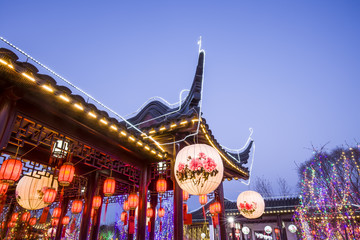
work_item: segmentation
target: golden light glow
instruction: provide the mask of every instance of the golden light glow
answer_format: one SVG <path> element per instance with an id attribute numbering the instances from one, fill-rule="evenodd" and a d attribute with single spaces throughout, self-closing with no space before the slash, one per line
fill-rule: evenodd
<path id="1" fill-rule="evenodd" d="M 151 150 L 151 153 L 156 154 L 156 151 L 155 150 Z"/>
<path id="2" fill-rule="evenodd" d="M 145 146 L 145 149 L 149 151 L 151 149 L 147 146 Z"/>
<path id="3" fill-rule="evenodd" d="M 46 85 L 42 85 L 43 88 L 49 92 L 53 92 L 54 91 L 53 88 L 49 87 L 51 86 Z"/>
<path id="4" fill-rule="evenodd" d="M 133 141 L 137 140 L 132 136 L 131 137 L 130 135 L 129 140 Z"/>
<path id="5" fill-rule="evenodd" d="M 195 119 L 192 119 L 193 124 L 194 122 L 198 122 L 200 120 L 197 118 L 193 118 Z"/>
<path id="6" fill-rule="evenodd" d="M 140 141 L 138 141 L 137 144 L 141 146 L 143 146 L 143 143 Z"/>
<path id="7" fill-rule="evenodd" d="M 154 130 L 149 131 L 149 134 L 153 134 L 157 132 L 153 129 Z"/>
<path id="8" fill-rule="evenodd" d="M 166 130 L 166 127 L 164 126 L 162 127 L 158 130 L 162 131 Z"/>
<path id="9" fill-rule="evenodd" d="M 109 123 L 104 119 L 100 119 L 100 122 L 106 125 Z"/>
<path id="10" fill-rule="evenodd" d="M 22 73 L 22 75 L 30 80 L 35 82 L 35 79 L 31 76 L 25 73 Z"/>
<path id="11" fill-rule="evenodd" d="M 79 104 L 75 103 L 74 106 L 80 110 L 84 110 L 84 108 Z"/>
<path id="12" fill-rule="evenodd" d="M 180 122 L 180 125 L 184 125 L 188 123 L 188 121 L 186 120 L 182 120 L 184 121 Z"/>
<path id="13" fill-rule="evenodd" d="M 110 128 L 116 131 L 119 129 L 114 125 L 110 125 L 112 126 Z"/>
<path id="14" fill-rule="evenodd" d="M 14 69 L 14 67 L 10 64 L 9 64 L 5 61 L 2 59 L 0 59 L 0 63 L 2 63 L 4 65 L 8 66 L 9 68 Z"/>
<path id="15" fill-rule="evenodd" d="M 70 102 L 70 99 L 64 95 L 60 95 L 59 97 L 63 100 L 67 102 Z"/>
<path id="16" fill-rule="evenodd" d="M 177 126 L 177 124 L 175 123 L 170 126 L 172 128 Z"/>
<path id="17" fill-rule="evenodd" d="M 94 118 L 98 117 L 97 116 L 95 113 L 91 112 L 89 112 L 88 115 Z"/>
<path id="18" fill-rule="evenodd" d="M 164 157 L 160 154 L 157 155 L 161 158 L 162 158 Z"/>
<path id="19" fill-rule="evenodd" d="M 127 136 L 127 133 L 125 131 L 121 131 L 121 133 L 123 136 Z"/>

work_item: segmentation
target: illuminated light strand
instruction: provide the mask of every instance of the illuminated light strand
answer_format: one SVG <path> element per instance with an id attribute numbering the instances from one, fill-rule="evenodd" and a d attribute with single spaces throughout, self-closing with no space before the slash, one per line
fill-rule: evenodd
<path id="1" fill-rule="evenodd" d="M 80 104 L 76 103 L 74 105 L 77 109 L 81 110 L 85 110 L 84 109 Z"/>
<path id="2" fill-rule="evenodd" d="M 97 118 L 97 115 L 96 114 L 92 112 L 88 112 L 88 115 L 92 117 L 93 118 Z"/>
<path id="3" fill-rule="evenodd" d="M 0 63 L 1 63 L 6 66 L 12 69 L 14 69 L 14 68 L 11 64 L 6 62 L 5 60 L 1 59 L 0 58 Z"/>
<path id="4" fill-rule="evenodd" d="M 35 78 L 34 78 L 31 76 L 23 72 L 22 75 L 28 79 L 34 82 L 36 81 Z"/>
<path id="5" fill-rule="evenodd" d="M 42 89 L 43 88 L 47 91 L 52 93 L 53 91 L 54 93 L 54 89 L 51 87 L 47 85 L 42 85 Z"/>
<path id="6" fill-rule="evenodd" d="M 67 102 L 70 102 L 70 99 L 64 95 L 60 95 L 59 97 L 63 100 Z"/>

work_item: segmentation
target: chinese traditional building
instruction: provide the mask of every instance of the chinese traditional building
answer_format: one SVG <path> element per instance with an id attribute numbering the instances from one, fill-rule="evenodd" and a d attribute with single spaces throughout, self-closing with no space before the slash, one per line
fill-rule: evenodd
<path id="1" fill-rule="evenodd" d="M 32 181 L 46 178 L 59 180 L 62 165 L 66 164 L 75 166 L 75 175 L 67 186 L 55 186 L 52 179 L 48 188 L 55 188 L 56 196 L 54 202 L 47 207 L 33 210 L 29 206 L 28 210 L 37 220 L 37 224 L 29 227 L 29 222 L 11 221 L 13 213 L 25 213 L 24 208 L 19 206 L 20 196 L 15 194 L 16 184 L 10 187 L 3 196 L 1 204 L 3 226 L 1 230 L 1 238 L 22 239 L 23 235 L 31 238 L 46 234 L 58 239 L 64 239 L 68 231 L 77 239 L 97 239 L 101 218 L 102 206 L 117 202 L 122 203 L 133 194 L 138 196 L 138 204 L 131 202 L 137 209 L 137 217 L 135 221 L 135 210 L 129 210 L 126 217 L 127 239 L 144 239 L 148 230 L 150 239 L 154 239 L 154 224 L 147 228 L 147 201 L 153 209 L 159 204 L 159 198 L 173 197 L 174 226 L 173 239 L 183 239 L 183 206 L 182 191 L 174 179 L 173 166 L 177 152 L 185 146 L 197 143 L 202 143 L 212 146 L 221 156 L 224 166 L 224 179 L 249 179 L 249 170 L 243 165 L 247 164 L 253 141 L 248 141 L 241 152 L 232 152 L 224 149 L 216 139 L 201 112 L 204 63 L 205 53 L 200 51 L 194 79 L 188 95 L 177 107 L 171 107 L 158 100 L 149 101 L 134 117 L 125 119 L 94 99 L 86 100 L 87 94 L 69 83 L 62 85 L 60 81 L 65 79 L 38 63 L 31 64 L 27 61 L 21 61 L 22 54 L 18 55 L 8 49 L 0 48 L 0 150 L 2 163 L 9 159 L 19 159 L 23 165 L 20 178 L 28 177 Z M 221 183 L 215 193 L 223 207 L 219 217 L 225 216 L 225 207 L 223 188 Z M 159 178 L 165 179 L 168 186 L 164 194 L 158 194 L 155 184 Z M 59 216 L 52 223 L 52 231 L 45 233 L 45 229 L 49 229 L 49 210 L 53 215 L 56 207 L 61 209 Z M 114 179 L 116 187 L 107 194 L 105 189 L 112 187 L 103 183 L 110 178 Z M 220 239 L 226 239 L 227 235 L 225 223 L 220 223 Z M 65 215 L 70 217 L 70 223 L 63 222 Z M 149 219 L 153 224 L 157 217 L 153 214 Z M 79 206 L 79 214 L 74 209 L 74 205 Z M 45 75 L 46 71 L 50 71 L 52 75 Z"/>

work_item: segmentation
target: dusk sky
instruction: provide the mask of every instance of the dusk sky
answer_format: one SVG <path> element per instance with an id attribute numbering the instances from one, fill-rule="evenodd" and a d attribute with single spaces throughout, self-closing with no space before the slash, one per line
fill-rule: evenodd
<path id="1" fill-rule="evenodd" d="M 264 177 L 271 180 L 275 189 L 277 177 L 284 177 L 295 193 L 298 179 L 296 165 L 310 158 L 312 154 L 311 146 L 320 147 L 328 142 L 327 150 L 340 146 L 353 145 L 360 141 L 360 95 L 360 1 L 307 1 L 87 1 L 1 1 L 0 6 L 0 35 L 19 47 L 123 116 L 136 111 L 149 97 L 160 96 L 173 103 L 178 101 L 180 91 L 191 87 L 197 63 L 198 51 L 197 39 L 202 36 L 202 46 L 206 53 L 203 105 L 203 115 L 218 141 L 229 148 L 241 148 L 249 136 L 249 127 L 253 128 L 256 148 L 252 177 Z M 225 181 L 225 197 L 235 200 L 240 192 L 250 188 L 237 181 Z M 45 70 L 39 68 L 41 73 L 48 74 Z M 8 47 L 1 42 L 0 47 Z"/>

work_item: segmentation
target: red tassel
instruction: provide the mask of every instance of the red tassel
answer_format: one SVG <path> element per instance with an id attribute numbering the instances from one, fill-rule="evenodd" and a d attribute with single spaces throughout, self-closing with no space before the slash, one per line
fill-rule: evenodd
<path id="1" fill-rule="evenodd" d="M 160 219 L 160 233 L 162 230 L 162 221 Z"/>
<path id="2" fill-rule="evenodd" d="M 50 207 L 49 209 L 49 207 L 45 207 L 42 212 L 42 214 L 40 218 L 39 223 L 42 224 L 46 222 Z"/>
<path id="3" fill-rule="evenodd" d="M 205 209 L 203 205 L 202 210 L 203 208 L 203 216 L 205 220 L 206 218 Z"/>
<path id="4" fill-rule="evenodd" d="M 105 211 L 103 219 L 104 222 L 106 222 L 106 217 L 107 211 L 109 200 L 109 199 L 108 197 L 106 203 L 105 207 Z"/>
<path id="5" fill-rule="evenodd" d="M 62 232 L 62 238 L 64 238 L 66 233 L 66 227 L 64 225 Z"/>
<path id="6" fill-rule="evenodd" d="M 151 230 L 151 221 L 149 221 L 148 224 L 148 231 L 150 234 Z"/>
<path id="7" fill-rule="evenodd" d="M 76 219 L 74 216 L 72 223 L 70 227 L 70 233 L 73 233 L 75 229 Z"/>
<path id="8" fill-rule="evenodd" d="M 134 216 L 130 216 L 129 219 L 129 234 L 134 234 L 135 232 L 135 221 Z"/>

